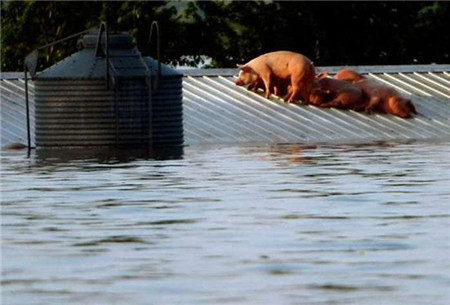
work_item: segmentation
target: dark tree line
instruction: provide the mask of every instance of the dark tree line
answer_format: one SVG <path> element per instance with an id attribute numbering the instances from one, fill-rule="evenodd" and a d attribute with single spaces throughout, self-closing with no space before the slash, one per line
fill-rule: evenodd
<path id="1" fill-rule="evenodd" d="M 292 50 L 308 56 L 319 66 L 328 65 L 424 64 L 435 63 L 448 63 L 450 56 L 450 2 L 340 2 L 256 1 L 123 1 L 112 2 L 94 1 L 79 2 L 56 1 L 5 1 L 1 0 L 1 71 L 22 71 L 24 56 L 38 47 L 92 27 L 98 27 L 101 21 L 107 21 L 110 31 L 127 31 L 132 34 L 140 50 L 146 55 L 154 55 L 155 47 L 147 43 L 151 22 L 158 19 L 161 29 L 162 59 L 164 63 L 195 65 L 201 62 L 202 55 L 212 58 L 211 67 L 235 67 L 235 63 L 242 63 L 262 53 L 278 50 Z M 46 50 L 44 59 L 48 66 L 77 50 L 77 41 L 71 41 Z"/>

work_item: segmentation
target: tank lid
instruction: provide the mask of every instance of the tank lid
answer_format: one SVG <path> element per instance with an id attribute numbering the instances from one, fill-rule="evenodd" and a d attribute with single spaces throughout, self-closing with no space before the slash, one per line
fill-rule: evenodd
<path id="1" fill-rule="evenodd" d="M 163 64 L 161 64 L 161 76 L 165 77 L 170 76 L 182 76 L 184 75 L 175 69 L 167 65 Z M 144 57 L 144 61 L 145 60 L 147 65 L 150 69 L 151 70 L 153 75 L 156 75 L 158 67 L 158 61 L 150 57 Z"/>
<path id="2" fill-rule="evenodd" d="M 105 58 L 95 57 L 95 49 L 85 49 L 71 55 L 45 70 L 37 74 L 36 79 L 99 79 L 105 79 L 106 63 Z M 148 72 L 143 65 L 137 49 L 134 48 L 130 49 L 114 49 L 110 51 L 110 59 L 116 69 L 116 76 L 123 77 L 139 77 L 146 76 Z M 162 63 L 161 68 L 161 76 L 183 76 L 178 71 Z M 157 61 L 149 57 L 143 57 L 152 75 L 157 73 L 158 66 Z"/>
<path id="3" fill-rule="evenodd" d="M 108 47 L 111 49 L 127 49 L 133 47 L 133 40 L 130 34 L 126 32 L 121 33 L 108 35 L 108 41 L 109 39 Z M 89 49 L 93 49 L 97 47 L 98 34 L 95 33 L 91 33 L 83 36 L 83 47 Z M 104 41 L 104 37 L 102 37 L 102 44 Z"/>
<path id="4" fill-rule="evenodd" d="M 36 79 L 104 79 L 106 74 L 106 61 L 104 57 L 96 57 L 95 50 L 98 38 L 96 33 L 92 32 L 83 38 L 84 49 L 67 57 L 36 75 Z M 155 75 L 157 71 L 157 62 L 149 57 L 142 58 L 140 53 L 136 47 L 133 47 L 132 40 L 132 36 L 125 32 L 119 34 L 109 35 L 109 42 L 108 47 L 109 59 L 114 68 L 110 75 L 113 76 L 131 78 L 148 76 L 148 74 Z M 182 74 L 167 66 L 161 64 L 161 74 L 164 76 L 178 76 Z M 141 60 L 145 61 L 150 71 L 149 72 Z"/>

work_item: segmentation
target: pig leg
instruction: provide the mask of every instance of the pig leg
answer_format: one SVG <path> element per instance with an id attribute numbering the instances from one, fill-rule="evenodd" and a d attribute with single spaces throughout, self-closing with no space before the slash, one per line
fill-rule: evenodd
<path id="1" fill-rule="evenodd" d="M 289 102 L 293 102 L 297 99 L 298 99 L 299 95 L 300 97 L 301 95 L 300 89 L 296 86 L 294 87 L 293 88 L 292 93 L 288 101 Z"/>
<path id="2" fill-rule="evenodd" d="M 287 94 L 283 97 L 283 100 L 287 102 L 288 100 L 292 94 L 292 87 L 291 85 L 288 89 L 288 90 Z"/>
<path id="3" fill-rule="evenodd" d="M 271 86 L 272 86 L 271 77 L 272 74 L 270 69 L 267 67 L 263 67 L 259 73 L 259 75 L 263 82 L 265 87 L 266 92 L 265 97 L 268 98 L 269 98 L 272 93 Z"/>
<path id="4" fill-rule="evenodd" d="M 300 92 L 300 96 L 304 104 L 309 104 L 309 99 L 311 90 L 311 86 L 310 86 L 306 84 L 302 84 Z"/>
<path id="5" fill-rule="evenodd" d="M 311 92 L 313 88 L 313 86 L 314 78 L 310 80 L 306 79 L 302 83 L 303 94 L 302 99 L 303 97 L 303 103 L 308 104 L 309 104 L 310 91 Z M 328 89 L 328 94 L 330 95 L 331 93 Z M 313 76 L 314 74 L 314 70 L 312 74 Z"/>
<path id="6" fill-rule="evenodd" d="M 271 83 L 270 78 L 266 80 L 263 79 L 264 81 L 265 86 L 266 90 L 265 98 L 269 98 L 272 92 L 271 91 Z"/>
<path id="7" fill-rule="evenodd" d="M 356 99 L 352 108 L 355 111 L 360 112 L 365 110 L 366 109 L 366 105 L 364 100 L 358 99 L 357 100 Z"/>
<path id="8" fill-rule="evenodd" d="M 303 103 L 307 104 L 309 101 L 309 96 L 310 90 L 311 85 L 310 84 L 303 81 L 304 75 L 295 75 L 291 76 L 291 90 L 292 88 L 291 94 L 288 99 L 287 102 L 289 103 L 293 101 L 299 97 L 301 97 Z M 314 72 L 312 75 L 314 76 Z"/>
<path id="9" fill-rule="evenodd" d="M 345 109 L 347 109 L 349 108 L 345 106 L 345 102 L 339 99 L 336 99 L 326 103 L 322 103 L 319 107 L 328 108 Z"/>
<path id="10" fill-rule="evenodd" d="M 248 90 L 250 90 L 256 92 L 261 88 L 261 90 L 263 85 L 259 80 L 257 81 L 252 83 L 248 86 Z"/>
<path id="11" fill-rule="evenodd" d="M 247 88 L 248 90 L 253 91 L 257 91 L 257 84 L 255 83 L 250 84 Z"/>
<path id="12" fill-rule="evenodd" d="M 294 102 L 295 100 L 299 95 L 300 91 L 298 87 L 299 86 L 293 85 L 292 84 L 291 88 L 288 93 L 285 97 L 284 100 L 288 103 Z"/>
<path id="13" fill-rule="evenodd" d="M 365 112 L 369 114 L 375 109 L 376 109 L 378 105 L 380 102 L 380 98 L 378 97 L 372 97 L 369 102 L 369 103 L 365 109 Z"/>
<path id="14" fill-rule="evenodd" d="M 368 105 L 369 105 L 368 98 L 367 94 L 363 91 L 362 90 L 360 94 L 354 93 L 356 94 L 353 110 L 359 112 L 365 111 Z"/>
<path id="15" fill-rule="evenodd" d="M 289 103 L 291 100 L 292 95 L 294 94 L 294 90 L 295 86 L 293 84 L 292 86 L 292 81 L 291 79 L 291 83 L 288 87 L 287 85 L 287 92 L 285 96 L 283 98 L 284 101 Z"/>
<path id="16" fill-rule="evenodd" d="M 274 89 L 273 92 L 274 90 L 274 95 L 278 96 L 279 92 L 277 91 L 279 91 L 277 86 L 274 85 Z"/>
<path id="17" fill-rule="evenodd" d="M 409 106 L 410 111 L 414 114 L 418 114 L 416 109 L 414 105 L 411 101 L 407 101 L 407 105 Z"/>
<path id="18" fill-rule="evenodd" d="M 303 90 L 299 87 L 295 86 L 292 86 L 291 94 L 287 100 L 288 104 L 289 103 L 297 101 L 299 97 L 304 104 L 309 104 L 309 91 L 305 90 Z"/>

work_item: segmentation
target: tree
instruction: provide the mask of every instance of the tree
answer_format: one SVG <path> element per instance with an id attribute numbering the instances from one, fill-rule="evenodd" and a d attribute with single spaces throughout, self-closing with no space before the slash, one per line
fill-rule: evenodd
<path id="1" fill-rule="evenodd" d="M 1 1 L 2 17 L 1 22 L 2 33 L 1 44 L 1 71 L 22 71 L 24 57 L 38 47 L 90 28 L 98 28 L 101 21 L 107 21 L 109 30 L 114 31 L 128 30 L 137 40 L 138 45 L 142 45 L 144 52 L 148 47 L 147 41 L 151 22 L 161 18 L 162 28 L 169 32 L 174 21 L 171 16 L 177 12 L 173 9 L 163 7 L 167 2 L 142 2 L 128 1 L 122 2 L 80 1 L 75 2 L 65 1 L 30 1 L 26 2 L 14 1 Z M 40 68 L 46 67 L 77 51 L 77 40 L 70 41 L 47 48 L 45 55 L 45 61 Z M 164 62 L 169 58 L 163 58 Z"/>
<path id="2" fill-rule="evenodd" d="M 155 42 L 147 42 L 152 21 L 160 21 L 162 62 L 177 65 L 182 64 L 197 65 L 204 56 L 212 58 L 211 67 L 235 67 L 236 63 L 243 63 L 263 53 L 282 49 L 296 51 L 309 57 L 318 65 L 373 65 L 380 64 L 447 63 L 450 57 L 448 45 L 450 38 L 450 2 L 327 2 L 267 1 L 139 1 L 104 2 L 100 1 L 78 2 L 60 1 L 1 1 L 2 18 L 1 23 L 2 34 L 1 43 L 1 70 L 6 71 L 17 71 L 23 69 L 23 58 L 34 49 L 53 41 L 92 27 L 98 27 L 101 21 L 107 21 L 109 31 L 127 31 L 132 34 L 138 47 L 144 55 L 155 55 Z M 47 66 L 76 51 L 76 40 L 48 49 Z"/>
<path id="3" fill-rule="evenodd" d="M 99 3 L 77 2 L 77 9 L 75 10 L 72 2 L 63 2 L 51 1 L 47 2 L 39 1 L 22 2 L 16 1 L 1 1 L 2 16 L 1 25 L 2 29 L 1 52 L 2 56 L 1 63 L 1 67 L 3 71 L 7 71 L 22 70 L 24 57 L 38 47 L 80 31 L 85 30 L 86 21 L 92 19 L 99 7 Z M 60 60 L 76 50 L 76 41 L 72 41 L 62 45 L 49 47 L 45 58 L 48 65 Z"/>

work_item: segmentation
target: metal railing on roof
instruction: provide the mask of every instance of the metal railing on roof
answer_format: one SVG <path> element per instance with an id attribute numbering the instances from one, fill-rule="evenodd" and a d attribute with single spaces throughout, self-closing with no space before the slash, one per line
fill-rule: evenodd
<path id="1" fill-rule="evenodd" d="M 101 22 L 98 32 L 95 48 L 95 58 L 105 58 L 106 67 L 105 72 L 105 76 L 106 90 L 109 91 L 111 82 L 114 90 L 114 102 L 116 129 L 116 143 L 118 143 L 119 131 L 119 124 L 118 120 L 119 112 L 118 107 L 120 75 L 110 55 L 108 26 L 106 22 Z M 152 88 L 157 88 L 159 84 L 161 72 L 160 53 L 160 35 L 158 22 L 154 21 L 151 25 L 149 37 L 149 43 L 156 32 L 157 44 L 158 70 L 155 74 L 154 81 L 152 84 L 152 74 L 151 70 L 139 51 L 136 48 L 136 54 L 144 70 L 144 75 L 146 86 L 148 89 L 148 107 L 149 121 L 148 140 L 151 141 L 151 115 L 152 117 L 151 106 Z M 39 51 L 68 40 L 79 36 L 93 30 L 89 29 L 69 36 L 45 45 L 36 49 L 27 56 L 24 61 L 25 94 L 27 118 L 27 131 L 28 147 L 31 148 L 30 122 L 29 111 L 28 81 L 27 72 L 29 71 L 32 78 L 36 76 Z"/>
<path id="2" fill-rule="evenodd" d="M 37 70 L 39 55 L 39 51 L 46 49 L 49 47 L 60 43 L 74 38 L 86 33 L 93 29 L 89 29 L 74 34 L 47 44 L 43 46 L 39 47 L 33 51 L 24 58 L 24 69 L 25 91 L 26 113 L 27 137 L 27 141 L 28 151 L 30 151 L 31 147 L 30 119 L 29 108 L 28 80 L 28 72 L 30 72 L 31 79 L 35 77 Z"/>

